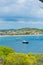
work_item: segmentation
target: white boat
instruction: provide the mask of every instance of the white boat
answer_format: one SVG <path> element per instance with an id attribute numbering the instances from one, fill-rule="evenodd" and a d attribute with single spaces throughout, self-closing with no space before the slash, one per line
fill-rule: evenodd
<path id="1" fill-rule="evenodd" d="M 29 42 L 25 40 L 21 43 L 26 44 L 30 43 Z"/>

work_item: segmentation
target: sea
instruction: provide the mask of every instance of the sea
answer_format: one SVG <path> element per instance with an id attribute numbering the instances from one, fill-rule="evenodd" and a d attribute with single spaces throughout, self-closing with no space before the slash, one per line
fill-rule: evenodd
<path id="1" fill-rule="evenodd" d="M 27 36 L 23 35 L 25 36 L 0 36 L 0 46 L 6 46 L 12 48 L 15 52 L 22 53 L 31 53 L 29 52 L 36 53 L 43 53 L 43 36 Z M 24 40 L 28 42 L 28 44 L 24 43 L 23 45 L 23 42 Z"/>

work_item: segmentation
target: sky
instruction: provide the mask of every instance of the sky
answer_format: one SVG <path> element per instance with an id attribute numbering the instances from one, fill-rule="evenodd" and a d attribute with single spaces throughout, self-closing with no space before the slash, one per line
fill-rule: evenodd
<path id="1" fill-rule="evenodd" d="M 26 28 L 26 27 L 29 28 L 27 27 L 32 28 L 43 28 L 43 3 L 39 2 L 39 0 L 0 0 L 0 29 L 13 29 Z"/>

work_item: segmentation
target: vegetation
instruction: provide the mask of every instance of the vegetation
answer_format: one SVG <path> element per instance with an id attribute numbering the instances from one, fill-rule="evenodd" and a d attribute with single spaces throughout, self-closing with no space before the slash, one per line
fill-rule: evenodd
<path id="1" fill-rule="evenodd" d="M 8 30 L 0 30 L 0 35 L 43 35 L 43 29 L 31 28 L 21 28 L 23 29 L 12 30 L 14 29 Z"/>
<path id="2" fill-rule="evenodd" d="M 15 51 L 10 48 L 3 46 L 1 46 L 0 49 L 0 65 L 43 65 L 43 54 L 35 54 L 29 53 L 27 54 L 19 53 L 13 52 Z"/>

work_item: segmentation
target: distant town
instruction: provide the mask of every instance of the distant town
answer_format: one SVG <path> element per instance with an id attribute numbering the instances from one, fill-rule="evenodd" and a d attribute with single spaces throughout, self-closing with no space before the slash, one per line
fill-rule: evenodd
<path id="1" fill-rule="evenodd" d="M 21 28 L 23 29 L 19 29 L 13 30 L 15 29 L 4 30 L 0 30 L 0 35 L 43 35 L 43 29 L 31 28 Z"/>

